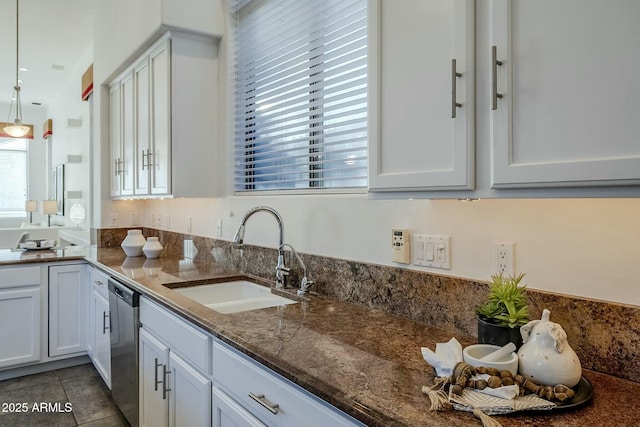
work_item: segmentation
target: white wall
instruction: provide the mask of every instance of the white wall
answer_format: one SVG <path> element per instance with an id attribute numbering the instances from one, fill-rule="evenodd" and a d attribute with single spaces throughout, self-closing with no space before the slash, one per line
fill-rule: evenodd
<path id="1" fill-rule="evenodd" d="M 56 99 L 49 105 L 48 116 L 53 122 L 53 128 L 52 135 L 48 141 L 52 148 L 50 167 L 55 167 L 61 164 L 65 165 L 65 217 L 52 217 L 52 223 L 69 226 L 73 225 L 68 218 L 70 206 L 77 203 L 83 206 L 89 216 L 90 210 L 90 179 L 91 174 L 90 165 L 91 130 L 90 121 L 90 103 L 81 99 L 81 79 L 83 74 L 91 64 L 93 60 L 93 51 L 90 47 L 84 54 L 78 63 L 74 65 L 68 81 L 58 89 Z M 68 191 L 80 192 L 82 197 L 70 199 L 66 197 Z M 80 120 L 81 126 L 68 126 L 68 119 Z M 88 241 L 89 229 L 88 220 L 80 226 L 85 230 Z M 79 156 L 80 162 L 69 162 L 69 155 Z"/>
<path id="2" fill-rule="evenodd" d="M 214 237 L 216 220 L 222 219 L 222 239 L 231 240 L 244 212 L 253 206 L 262 205 L 272 206 L 280 212 L 285 222 L 285 240 L 301 252 L 388 265 L 397 265 L 390 261 L 390 229 L 407 228 L 413 233 L 451 235 L 451 271 L 409 266 L 418 270 L 484 281 L 494 273 L 493 244 L 499 241 L 515 242 L 515 271 L 527 273 L 525 283 L 532 288 L 599 299 L 640 305 L 640 279 L 636 271 L 640 265 L 640 199 L 492 199 L 464 202 L 453 200 L 370 200 L 364 195 L 344 196 L 231 197 L 217 199 L 161 200 L 145 201 L 142 225 L 188 233 L 190 217 L 193 234 Z M 271 247 L 277 247 L 277 225 L 269 214 L 257 214 L 248 221 L 245 242 Z M 162 225 L 152 224 L 151 215 L 162 215 Z"/>
<path id="3" fill-rule="evenodd" d="M 205 236 L 215 237 L 216 220 L 222 219 L 222 239 L 231 240 L 244 212 L 255 205 L 270 205 L 284 216 L 286 241 L 302 252 L 388 265 L 394 265 L 390 261 L 390 228 L 408 228 L 413 233 L 442 234 L 452 236 L 452 267 L 451 271 L 410 267 L 440 274 L 485 281 L 493 274 L 493 242 L 514 241 L 516 271 L 527 273 L 526 282 L 531 288 L 640 305 L 640 286 L 637 268 L 640 264 L 640 223 L 637 219 L 640 213 L 640 199 L 519 199 L 460 202 L 456 200 L 371 200 L 366 195 L 278 196 L 231 196 L 213 199 L 189 199 L 110 202 L 108 194 L 108 134 L 103 130 L 101 134 L 101 159 L 97 161 L 107 169 L 96 172 L 101 180 L 101 214 L 95 222 L 107 228 L 112 212 L 118 215 L 117 226 L 130 226 L 130 212 L 138 213 L 140 225 Z M 129 47 L 142 43 L 149 32 L 136 27 L 129 29 L 112 24 L 102 26 L 121 29 L 117 37 L 100 46 L 96 44 L 96 65 L 99 57 L 110 63 L 102 73 L 103 77 L 118 67 L 117 59 L 127 58 L 128 50 L 117 42 L 130 37 Z M 270 215 L 255 215 L 247 225 L 246 242 L 273 247 L 277 245 L 277 227 Z M 480 123 L 477 127 L 477 144 L 488 144 L 488 127 Z M 104 100 L 100 106 L 102 123 L 109 123 Z M 105 48 L 114 49 L 119 53 L 104 54 Z M 221 100 L 221 108 L 228 104 L 228 98 Z M 479 177 L 479 182 L 488 179 L 486 174 Z M 484 102 L 487 95 L 481 94 L 479 102 Z M 223 128 L 220 140 L 227 140 Z M 488 159 L 478 158 L 479 162 L 488 163 Z M 150 15 L 155 19 L 153 7 Z"/>

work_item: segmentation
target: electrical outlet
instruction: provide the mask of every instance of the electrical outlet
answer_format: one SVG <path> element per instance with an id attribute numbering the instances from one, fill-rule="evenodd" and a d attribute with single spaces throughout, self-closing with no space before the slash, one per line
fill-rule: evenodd
<path id="1" fill-rule="evenodd" d="M 137 226 L 139 225 L 138 221 L 139 221 L 137 213 L 131 213 L 130 216 L 130 225 L 133 226 Z"/>
<path id="2" fill-rule="evenodd" d="M 112 227 L 116 227 L 118 224 L 118 214 L 112 213 L 110 216 L 110 224 Z"/>
<path id="3" fill-rule="evenodd" d="M 502 273 L 506 275 L 514 275 L 515 271 L 514 264 L 515 264 L 514 251 L 515 243 L 511 242 L 499 242 L 494 244 L 494 258 L 495 268 L 498 273 Z"/>
<path id="4" fill-rule="evenodd" d="M 216 235 L 217 237 L 221 237 L 222 235 L 222 219 L 217 219 L 216 222 Z"/>
<path id="5" fill-rule="evenodd" d="M 156 227 L 160 228 L 161 226 L 162 228 L 162 214 L 157 214 L 156 217 Z"/>

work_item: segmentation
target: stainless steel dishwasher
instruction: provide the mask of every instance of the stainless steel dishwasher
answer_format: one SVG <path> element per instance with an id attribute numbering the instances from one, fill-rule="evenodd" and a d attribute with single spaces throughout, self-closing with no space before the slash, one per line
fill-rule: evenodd
<path id="1" fill-rule="evenodd" d="M 139 293 L 114 280 L 108 280 L 110 320 L 111 366 L 112 398 L 132 427 L 138 427 L 138 346 L 139 324 Z"/>

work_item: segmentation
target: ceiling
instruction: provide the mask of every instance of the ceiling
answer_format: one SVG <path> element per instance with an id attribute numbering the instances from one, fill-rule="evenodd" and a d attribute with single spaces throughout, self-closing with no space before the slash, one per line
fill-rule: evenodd
<path id="1" fill-rule="evenodd" d="M 93 29 L 93 0 L 19 0 L 19 65 L 29 71 L 19 71 L 21 91 L 21 103 L 24 108 L 34 103 L 41 103 L 44 107 L 48 106 L 59 93 L 59 89 L 92 45 Z M 11 99 L 16 76 L 16 0 L 0 0 L 0 51 L 2 55 L 0 62 L 0 104 L 8 104 Z M 78 81 L 78 97 L 80 89 L 80 81 Z M 0 121 L 4 121 L 5 117 L 0 117 Z"/>

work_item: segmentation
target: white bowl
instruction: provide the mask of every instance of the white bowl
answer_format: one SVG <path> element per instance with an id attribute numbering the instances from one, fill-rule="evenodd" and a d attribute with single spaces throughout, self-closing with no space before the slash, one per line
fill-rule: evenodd
<path id="1" fill-rule="evenodd" d="M 463 361 L 474 367 L 483 366 L 489 368 L 496 368 L 500 370 L 508 370 L 514 375 L 516 375 L 518 371 L 518 357 L 515 352 L 509 353 L 503 360 L 495 362 L 488 362 L 479 360 L 483 357 L 501 348 L 500 346 L 485 344 L 474 344 L 476 345 L 471 345 L 463 349 Z"/>

